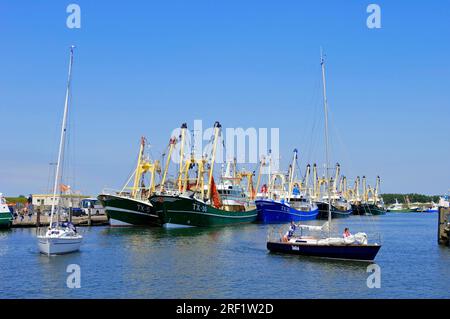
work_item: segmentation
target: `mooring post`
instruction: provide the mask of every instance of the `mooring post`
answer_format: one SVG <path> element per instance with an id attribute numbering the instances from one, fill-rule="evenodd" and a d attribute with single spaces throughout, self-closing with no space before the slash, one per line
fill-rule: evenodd
<path id="1" fill-rule="evenodd" d="M 41 207 L 37 208 L 36 213 L 36 227 L 40 227 L 40 220 L 41 208 L 39 208 Z"/>
<path id="2" fill-rule="evenodd" d="M 91 226 L 92 222 L 91 217 L 91 209 L 89 206 L 88 211 L 88 226 Z"/>
<path id="3" fill-rule="evenodd" d="M 438 226 L 438 243 L 444 245 L 449 245 L 449 208 L 441 207 L 439 207 Z"/>

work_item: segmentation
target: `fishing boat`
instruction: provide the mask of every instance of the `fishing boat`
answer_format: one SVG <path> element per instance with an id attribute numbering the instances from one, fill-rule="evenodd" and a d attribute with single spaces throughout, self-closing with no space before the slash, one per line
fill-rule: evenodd
<path id="1" fill-rule="evenodd" d="M 316 181 L 320 191 L 322 185 L 323 186 L 330 191 L 326 192 L 319 191 L 319 196 L 316 202 L 319 211 L 318 218 L 321 219 L 328 219 L 328 214 L 331 213 L 333 218 L 344 218 L 348 217 L 352 215 L 352 209 L 351 205 L 341 192 L 338 191 L 337 186 L 338 180 L 340 180 L 340 166 L 338 162 L 336 165 L 335 176 L 334 178 L 322 177 Z M 317 176 L 316 170 L 314 175 Z M 315 176 L 314 179 L 318 179 Z"/>
<path id="2" fill-rule="evenodd" d="M 53 190 L 53 197 L 51 209 L 50 222 L 48 229 L 44 235 L 37 236 L 38 240 L 38 245 L 40 252 L 47 255 L 62 254 L 78 251 L 82 243 L 83 236 L 78 233 L 75 227 L 72 223 L 60 221 L 60 212 L 62 208 L 59 200 L 57 206 L 57 194 L 58 190 L 62 193 L 63 186 L 62 182 L 61 166 L 63 162 L 65 144 L 66 142 L 67 122 L 67 118 L 69 110 L 69 102 L 71 83 L 74 46 L 70 46 L 70 52 L 69 69 L 63 117 L 61 128 L 60 141 Z"/>
<path id="3" fill-rule="evenodd" d="M 280 238 L 270 238 L 267 242 L 267 249 L 272 252 L 326 258 L 350 260 L 373 261 L 382 246 L 377 243 L 373 244 L 369 244 L 368 237 L 365 233 L 359 233 L 340 238 L 331 236 L 332 216 L 331 205 L 328 205 L 328 221 L 321 226 L 303 225 L 298 225 L 302 233 L 296 236 L 293 232 Z M 328 176 L 329 161 L 328 156 L 328 111 L 326 94 L 325 65 L 323 55 L 321 55 L 321 61 L 323 85 L 325 124 L 326 175 L 326 180 L 329 181 Z M 304 235 L 303 231 L 307 231 L 315 232 L 315 236 Z M 331 198 L 330 185 L 328 182 L 327 186 L 328 198 Z M 321 235 L 326 232 L 326 236 Z"/>
<path id="4" fill-rule="evenodd" d="M 388 205 L 387 211 L 390 212 L 403 212 L 406 210 L 403 208 L 403 204 L 399 203 L 398 199 L 396 197 L 395 202 L 395 203 L 389 206 Z"/>
<path id="5" fill-rule="evenodd" d="M 181 131 L 180 162 L 180 167 L 177 180 L 178 189 L 171 192 L 167 190 L 157 193 L 149 199 L 159 217 L 163 226 L 168 228 L 177 227 L 209 227 L 231 225 L 254 222 L 256 219 L 257 213 L 256 209 L 245 203 L 225 198 L 225 203 L 220 196 L 217 186 L 214 181 L 213 174 L 216 151 L 218 140 L 221 130 L 221 126 L 219 122 L 215 122 L 214 127 L 214 135 L 212 145 L 211 161 L 209 163 L 204 155 L 201 159 L 196 159 L 192 153 L 189 159 L 185 160 L 183 151 L 184 147 L 187 126 L 182 126 Z M 227 190 L 235 192 L 240 198 L 245 199 L 245 193 L 241 189 L 233 187 Z M 196 168 L 196 173 L 195 178 L 190 179 L 189 172 Z M 208 179 L 205 184 L 204 176 L 208 172 Z"/>
<path id="6" fill-rule="evenodd" d="M 105 190 L 97 197 L 105 209 L 106 214 L 109 220 L 110 226 L 160 226 L 160 221 L 159 217 L 155 212 L 152 204 L 150 203 L 149 198 L 155 191 L 155 174 L 161 171 L 159 161 L 151 161 L 149 157 L 145 153 L 147 142 L 146 137 L 141 137 L 137 163 L 136 168 L 120 191 L 115 191 Z M 133 185 L 128 187 L 132 179 L 134 180 Z M 176 142 L 171 140 L 172 147 Z"/>
<path id="7" fill-rule="evenodd" d="M 418 212 L 419 208 L 418 206 L 411 206 L 408 197 L 406 197 L 405 202 L 406 200 L 406 205 L 399 203 L 397 198 L 395 199 L 395 203 L 388 207 L 387 211 L 390 212 L 400 212 L 404 213 L 409 212 Z"/>
<path id="8" fill-rule="evenodd" d="M 10 228 L 12 224 L 13 218 L 12 214 L 6 202 L 6 199 L 4 198 L 2 193 L 0 193 L 0 228 Z"/>
<path id="9" fill-rule="evenodd" d="M 439 207 L 448 208 L 450 207 L 450 196 L 448 195 L 443 195 L 445 196 L 440 196 L 438 205 Z"/>
<path id="10" fill-rule="evenodd" d="M 266 224 L 275 223 L 283 223 L 291 221 L 304 221 L 316 219 L 319 211 L 317 206 L 311 199 L 307 193 L 300 190 L 300 183 L 294 181 L 295 170 L 298 154 L 297 148 L 294 153 L 293 161 L 290 167 L 288 189 L 286 192 L 282 189 L 278 189 L 272 190 L 278 177 L 281 181 L 281 187 L 283 187 L 285 178 L 283 174 L 275 174 L 273 175 L 269 184 L 268 194 L 268 198 L 263 198 L 255 200 L 258 213 L 258 221 Z M 305 177 L 305 181 L 309 181 L 309 169 L 307 169 L 307 176 Z"/>
<path id="11" fill-rule="evenodd" d="M 435 203 L 432 200 L 431 206 L 427 208 L 422 212 L 427 213 L 433 213 L 438 212 L 439 209 L 439 205 Z"/>
<path id="12" fill-rule="evenodd" d="M 382 198 L 379 194 L 381 179 L 377 175 L 376 186 L 374 190 L 370 185 L 366 187 L 366 179 L 363 175 L 363 199 L 360 203 L 358 210 L 360 211 L 359 215 L 383 215 L 387 212 Z"/>

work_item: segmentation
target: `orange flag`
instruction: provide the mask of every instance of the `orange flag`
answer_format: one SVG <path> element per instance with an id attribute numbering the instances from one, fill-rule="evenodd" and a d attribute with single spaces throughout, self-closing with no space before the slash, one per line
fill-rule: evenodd
<path id="1" fill-rule="evenodd" d="M 217 190 L 216 185 L 214 181 L 214 179 L 212 176 L 211 187 L 211 194 L 213 205 L 216 208 L 218 208 L 222 206 L 222 204 L 221 200 L 220 195 Z"/>

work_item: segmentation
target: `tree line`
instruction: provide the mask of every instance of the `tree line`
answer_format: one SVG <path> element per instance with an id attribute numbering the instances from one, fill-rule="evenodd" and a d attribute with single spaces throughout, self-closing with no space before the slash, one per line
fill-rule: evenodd
<path id="1" fill-rule="evenodd" d="M 389 193 L 387 194 L 381 194 L 381 198 L 382 197 L 385 204 L 391 204 L 395 203 L 396 198 L 400 203 L 406 203 L 406 197 L 409 197 L 410 202 L 414 202 L 427 203 L 433 201 L 437 203 L 439 200 L 440 195 L 426 195 L 414 193 L 406 194 L 401 194 Z"/>

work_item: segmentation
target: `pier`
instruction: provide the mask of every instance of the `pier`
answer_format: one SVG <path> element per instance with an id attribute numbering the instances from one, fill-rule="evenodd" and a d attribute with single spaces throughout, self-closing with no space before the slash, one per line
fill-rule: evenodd
<path id="1" fill-rule="evenodd" d="M 49 222 L 50 218 L 49 216 L 39 216 L 39 223 L 38 222 L 38 217 L 34 214 L 30 220 L 27 215 L 22 222 L 19 217 L 13 221 L 12 228 L 25 228 L 36 227 L 39 225 L 39 227 L 44 227 L 49 226 Z M 106 215 L 95 215 L 93 216 L 88 216 L 72 217 L 72 223 L 76 226 L 102 226 L 109 225 L 108 219 Z"/>
<path id="2" fill-rule="evenodd" d="M 450 243 L 450 208 L 439 207 L 438 228 L 438 243 L 442 245 L 447 245 L 447 247 Z"/>

